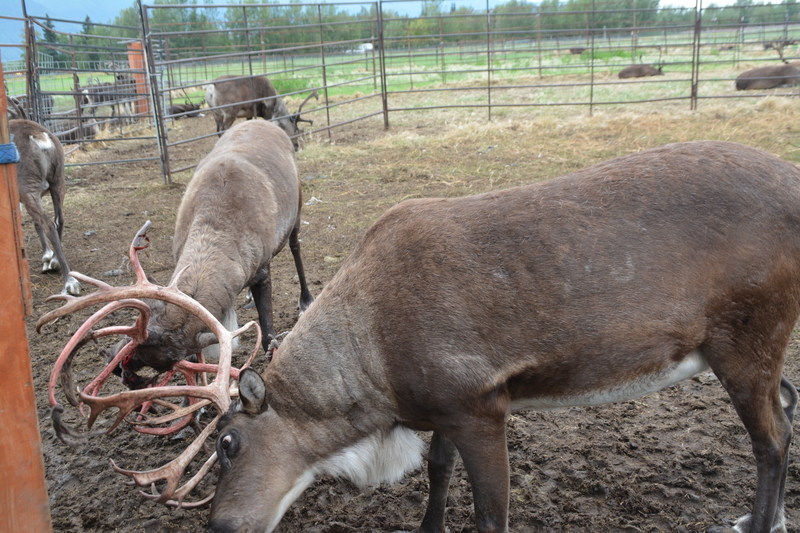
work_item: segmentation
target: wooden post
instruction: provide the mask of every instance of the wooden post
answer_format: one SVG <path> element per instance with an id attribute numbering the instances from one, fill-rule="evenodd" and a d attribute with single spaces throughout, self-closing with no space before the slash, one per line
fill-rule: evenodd
<path id="1" fill-rule="evenodd" d="M 15 163 L 0 164 L 0 289 L 4 302 L 0 307 L 0 359 L 4 368 L 0 375 L 0 446 L 5 452 L 0 454 L 0 470 L 4 478 L 0 486 L 0 533 L 15 533 L 22 532 L 39 533 L 52 532 L 35 400 L 29 350 L 27 342 L 25 317 L 31 312 L 31 297 L 28 265 L 24 255 Z M 6 114 L 7 102 L 4 92 L 0 97 L 0 144 L 11 144 Z M 4 80 L 0 63 L 0 81 Z"/>
<path id="2" fill-rule="evenodd" d="M 129 68 L 136 71 L 131 73 L 135 86 L 136 94 L 143 95 L 135 100 L 135 108 L 137 117 L 145 117 L 150 114 L 149 97 L 149 84 L 147 78 L 147 72 L 144 57 L 142 41 L 134 41 L 127 44 Z"/>

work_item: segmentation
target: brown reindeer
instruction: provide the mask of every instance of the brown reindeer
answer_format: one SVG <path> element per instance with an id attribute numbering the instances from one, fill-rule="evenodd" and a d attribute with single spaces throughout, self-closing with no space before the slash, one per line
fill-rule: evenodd
<path id="1" fill-rule="evenodd" d="M 178 120 L 184 118 L 196 117 L 201 116 L 199 109 L 200 109 L 200 104 L 194 104 L 187 100 L 187 102 L 182 104 L 173 104 L 168 107 L 167 118 L 173 118 L 174 120 Z"/>
<path id="2" fill-rule="evenodd" d="M 107 106 L 111 108 L 111 122 L 115 119 L 120 123 L 127 119 L 123 117 L 131 117 L 135 115 L 136 82 L 130 75 L 123 73 L 117 73 L 113 82 L 101 82 L 96 78 L 89 78 L 89 84 L 79 89 L 83 96 L 84 102 L 92 117 L 95 118 L 98 107 Z"/>
<path id="3" fill-rule="evenodd" d="M 64 144 L 68 144 L 94 138 L 100 133 L 100 129 L 96 120 L 90 116 L 84 116 L 80 118 L 74 115 L 57 118 L 52 118 L 47 120 L 47 126 L 56 137 Z"/>
<path id="4" fill-rule="evenodd" d="M 255 121 L 241 124 L 233 128 L 217 142 L 214 148 L 198 165 L 178 209 L 173 245 L 176 266 L 170 283 L 198 302 L 230 330 L 236 329 L 235 299 L 242 290 L 250 288 L 258 313 L 260 326 L 265 334 L 263 345 L 266 350 L 273 339 L 270 261 L 288 242 L 295 261 L 301 287 L 300 310 L 304 311 L 313 300 L 306 283 L 299 244 L 300 211 L 302 200 L 293 147 L 285 133 L 271 122 Z M 178 362 L 216 343 L 217 339 L 197 316 L 178 306 L 154 300 L 148 302 L 151 308 L 147 339 L 136 347 L 133 357 L 121 366 L 123 382 L 133 389 L 147 385 L 135 372 L 148 366 L 159 372 L 167 372 Z M 116 352 L 127 342 L 121 341 Z"/>
<path id="5" fill-rule="evenodd" d="M 206 532 L 273 531 L 289 505 L 322 472 L 363 484 L 396 479 L 420 463 L 421 441 L 412 430 L 433 431 L 428 460 L 431 490 L 420 533 L 442 533 L 449 480 L 460 454 L 472 485 L 477 532 L 508 532 L 509 470 L 505 433 L 508 416 L 514 411 L 604 404 L 644 396 L 710 368 L 719 377 L 752 440 L 758 475 L 753 511 L 734 526 L 739 533 L 785 532 L 783 499 L 797 391 L 782 375 L 785 350 L 800 312 L 800 169 L 761 151 L 734 143 L 704 141 L 669 145 L 605 162 L 563 177 L 531 185 L 464 198 L 408 200 L 380 217 L 281 345 L 264 374 L 243 369 L 238 383 L 239 403 L 221 424 L 216 450 L 221 469 Z"/>
<path id="6" fill-rule="evenodd" d="M 735 81 L 736 90 L 759 90 L 770 89 L 785 86 L 789 86 L 800 85 L 800 62 L 793 62 L 776 65 L 771 65 L 759 67 L 745 71 L 738 76 Z"/>
<path id="7" fill-rule="evenodd" d="M 245 78 L 233 76 L 220 76 L 211 83 L 204 86 L 206 93 L 205 99 L 207 104 L 213 111 L 216 125 L 216 130 L 220 135 L 230 127 L 238 117 L 251 118 L 260 117 L 266 120 L 274 120 L 292 140 L 296 151 L 299 147 L 298 137 L 302 132 L 298 127 L 298 122 L 314 123 L 313 121 L 301 118 L 302 108 L 311 97 L 317 97 L 317 92 L 313 91 L 300 106 L 297 113 L 291 114 L 271 82 L 264 76 Z"/>
<path id="8" fill-rule="evenodd" d="M 618 73 L 618 77 L 622 79 L 665 75 L 662 71 L 663 65 L 656 68 L 650 65 L 644 65 L 639 64 L 635 65 L 631 65 L 624 68 Z"/>
<path id="9" fill-rule="evenodd" d="M 9 121 L 9 129 L 20 157 L 16 166 L 19 200 L 25 207 L 32 220 L 43 249 L 42 264 L 42 272 L 61 270 L 64 282 L 64 293 L 75 295 L 80 294 L 80 284 L 70 273 L 62 243 L 64 224 L 63 206 L 65 193 L 64 162 L 64 152 L 61 143 L 48 129 L 34 122 L 22 119 Z M 54 215 L 53 221 L 45 214 L 41 199 L 48 192 L 52 200 Z"/>

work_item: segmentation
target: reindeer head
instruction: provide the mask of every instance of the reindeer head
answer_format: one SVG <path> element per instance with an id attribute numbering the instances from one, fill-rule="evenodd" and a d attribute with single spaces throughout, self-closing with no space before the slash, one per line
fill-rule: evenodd
<path id="1" fill-rule="evenodd" d="M 283 107 L 282 110 L 276 108 L 276 114 L 286 115 L 281 119 L 277 120 L 278 124 L 287 134 L 291 139 L 296 152 L 299 150 L 299 136 L 305 133 L 299 127 L 299 122 L 307 122 L 313 125 L 313 120 L 301 118 L 303 106 L 313 97 L 318 100 L 319 96 L 316 88 L 300 105 L 297 112 L 290 115 L 288 109 L 279 97 L 276 102 L 280 102 Z"/>
<path id="2" fill-rule="evenodd" d="M 73 444 L 91 436 L 111 433 L 122 421 L 130 423 L 137 432 L 166 436 L 191 424 L 199 410 L 213 405 L 216 415 L 181 455 L 161 468 L 142 472 L 120 469 L 112 462 L 112 466 L 116 471 L 132 478 L 137 485 L 153 487 L 144 496 L 159 503 L 181 507 L 205 505 L 213 496 L 191 503 L 184 502 L 184 498 L 197 486 L 216 461 L 216 454 L 212 455 L 196 475 L 179 488 L 180 477 L 230 407 L 232 397 L 238 396 L 238 390 L 230 380 L 238 378 L 241 369 L 232 368 L 232 340 L 253 327 L 257 333 L 256 348 L 242 367 L 246 368 L 252 363 L 261 343 L 260 329 L 254 321 L 230 333 L 213 315 L 191 298 L 178 290 L 174 282 L 165 288 L 149 282 L 138 260 L 138 252 L 148 246 L 147 230 L 151 227 L 149 220 L 136 235 L 130 249 L 131 264 L 137 277 L 136 285 L 124 287 L 112 287 L 96 279 L 72 271 L 74 277 L 98 288 L 96 292 L 80 297 L 61 294 L 47 298 L 67 301 L 63 306 L 44 315 L 37 323 L 37 332 L 45 324 L 60 317 L 97 304 L 106 304 L 81 325 L 60 354 L 52 370 L 48 386 L 48 393 L 56 435 L 65 443 Z M 200 319 L 220 344 L 219 364 L 206 364 L 199 353 L 197 362 L 178 359 L 168 368 L 154 368 L 159 373 L 137 389 L 103 395 L 103 388 L 111 374 L 127 365 L 134 370 L 145 360 L 132 358 L 138 347 L 147 346 L 149 334 L 148 325 L 151 309 L 144 298 L 181 307 Z M 73 381 L 72 365 L 78 352 L 89 343 L 110 335 L 122 335 L 129 339 L 106 363 L 104 368 L 76 397 Z M 90 411 L 86 424 L 87 432 L 74 431 L 63 422 L 64 407 L 56 400 L 56 387 L 59 380 L 69 404 L 83 412 L 87 406 Z M 94 326 L 113 312 L 128 308 L 140 313 L 131 327 L 114 326 L 93 330 Z M 110 409 L 118 410 L 106 431 L 92 431 L 92 426 L 101 414 Z M 182 375 L 185 384 L 170 385 L 171 379 Z M 157 481 L 167 481 L 164 489 L 159 493 L 154 486 Z M 216 374 L 209 384 L 207 374 Z M 154 405 L 160 413 L 152 416 Z M 186 399 L 181 403 L 173 399 Z"/>

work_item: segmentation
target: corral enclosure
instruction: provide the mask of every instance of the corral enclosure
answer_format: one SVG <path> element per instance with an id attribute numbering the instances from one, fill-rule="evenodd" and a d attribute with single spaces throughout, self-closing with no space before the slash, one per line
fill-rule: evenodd
<path id="1" fill-rule="evenodd" d="M 671 10 L 687 17 L 674 23 L 641 22 L 661 11 L 637 2 L 617 8 L 624 20 L 599 25 L 597 10 L 547 11 L 545 6 L 523 16 L 516 7 L 506 17 L 475 13 L 434 13 L 414 19 L 383 16 L 392 3 L 380 3 L 380 17 L 366 6 L 358 37 L 325 38 L 329 30 L 357 23 L 318 21 L 324 5 L 234 7 L 239 27 L 184 20 L 200 8 L 149 7 L 165 19 L 151 27 L 158 85 L 147 115 L 114 124 L 106 107 L 96 110 L 109 124 L 98 138 L 84 139 L 68 157 L 65 249 L 73 269 L 116 285 L 133 282 L 125 256 L 134 233 L 149 218 L 155 225 L 143 267 L 163 284 L 172 273 L 171 238 L 177 208 L 193 167 L 217 141 L 212 116 L 171 120 L 164 111 L 172 101 L 201 100 L 202 84 L 221 74 L 268 74 L 293 109 L 315 87 L 321 94 L 309 109 L 314 122 L 297 155 L 304 195 L 302 246 L 312 292 L 318 295 L 366 229 L 385 209 L 406 198 L 463 195 L 539 181 L 634 151 L 675 141 L 715 139 L 743 142 L 800 164 L 799 109 L 795 89 L 776 89 L 746 96 L 733 90 L 732 79 L 744 68 L 778 61 L 778 54 L 763 44 L 793 40 L 796 20 L 787 3 L 767 8 L 774 16 L 767 23 L 757 18 L 760 6 L 715 11 L 720 27 L 694 34 L 694 10 Z M 756 476 L 749 440 L 716 378 L 706 374 L 655 395 L 613 406 L 511 416 L 508 431 L 512 471 L 511 531 L 575 532 L 700 531 L 731 523 L 751 506 Z M 142 436 L 123 426 L 110 436 L 71 450 L 53 436 L 45 391 L 53 362 L 82 317 L 67 317 L 35 333 L 34 320 L 56 305 L 43 300 L 61 289 L 60 276 L 38 273 L 38 243 L 29 219 L 25 231 L 34 295 L 34 315 L 29 321 L 29 336 L 54 529 L 60 532 L 100 532 L 199 531 L 208 510 L 170 510 L 146 501 L 107 465 L 111 457 L 123 468 L 153 469 L 180 453 L 187 441 Z M 419 525 L 427 496 L 427 476 L 423 467 L 397 485 L 358 490 L 349 484 L 325 478 L 314 484 L 288 512 L 278 530 L 286 532 L 408 531 Z M 71 49 L 75 67 L 53 63 L 38 69 L 40 95 L 51 94 L 60 113 L 79 95 L 75 84 L 112 83 L 117 74 L 148 73 L 127 63 L 139 33 L 123 37 L 96 37 L 115 44 L 114 65 L 80 63 L 78 54 L 93 51 L 93 41 Z M 284 332 L 294 325 L 299 288 L 288 251 L 277 256 L 273 272 L 276 329 Z M 449 531 L 475 531 L 469 485 L 460 463 L 451 488 L 447 517 Z M 786 499 L 789 532 L 800 532 L 800 476 L 797 446 L 793 448 Z M 633 61 L 665 64 L 666 76 L 622 82 L 615 73 Z M 800 385 L 800 332 L 788 352 L 786 376 Z M 397 18 L 394 33 L 385 31 L 383 46 L 360 47 L 380 40 L 372 32 L 381 19 Z M 208 40 L 223 27 L 240 40 L 213 49 Z M 255 318 L 254 309 L 244 309 L 243 294 L 239 303 L 240 323 Z M 448 29 L 448 22 L 483 24 L 482 29 Z M 566 21 L 561 28 L 533 27 L 546 19 Z M 786 60 L 796 58 L 795 43 L 781 49 Z M 298 15 L 271 16 L 269 11 L 292 8 Z M 483 29 L 503 19 L 501 31 Z M 289 37 L 294 26 L 303 28 L 294 41 Z M 715 17 L 706 9 L 702 24 Z"/>
<path id="2" fill-rule="evenodd" d="M 32 117 L 50 127 L 75 148 L 96 142 L 125 144 L 146 139 L 158 148 L 149 158 L 159 161 L 164 180 L 193 167 L 197 159 L 183 157 L 182 144 L 203 145 L 203 135 L 193 139 L 172 130 L 172 123 L 186 115 L 172 104 L 203 102 L 204 85 L 223 74 L 248 78 L 267 74 L 293 114 L 307 97 L 317 94 L 302 110 L 302 118 L 315 121 L 305 132 L 332 141 L 347 124 L 371 122 L 388 126 L 402 113 L 423 109 L 449 109 L 456 116 L 475 113 L 489 119 L 529 107 L 563 106 L 589 113 L 606 106 L 626 106 L 658 101 L 694 109 L 708 100 L 763 97 L 766 93 L 736 92 L 732 83 L 739 73 L 755 66 L 775 65 L 798 58 L 800 13 L 793 2 L 716 7 L 673 8 L 656 0 L 570 0 L 566 2 L 487 2 L 484 10 L 457 0 L 446 6 L 440 2 L 400 3 L 392 1 L 353 3 L 242 4 L 230 6 L 145 4 L 124 9 L 114 24 L 50 19 L 34 12 L 18 23 L 26 37 L 27 61 L 5 63 L 9 94 L 27 100 Z M 619 80 L 617 72 L 631 64 L 661 66 L 664 76 Z M 418 6 L 419 14 L 400 13 L 410 4 Z M 771 94 L 794 95 L 795 89 L 781 89 Z"/>

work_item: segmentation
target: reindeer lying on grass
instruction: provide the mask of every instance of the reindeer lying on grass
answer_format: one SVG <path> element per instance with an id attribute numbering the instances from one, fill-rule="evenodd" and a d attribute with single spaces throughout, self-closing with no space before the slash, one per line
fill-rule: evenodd
<path id="1" fill-rule="evenodd" d="M 738 76 L 735 81 L 736 90 L 765 90 L 780 87 L 800 85 L 800 62 L 793 62 L 776 65 L 771 65 L 759 67 L 745 71 Z"/>
<path id="2" fill-rule="evenodd" d="M 631 65 L 624 68 L 618 73 L 618 77 L 622 79 L 629 78 L 634 78 L 665 75 L 662 70 L 663 66 L 656 68 L 650 65 L 640 65 Z"/>

